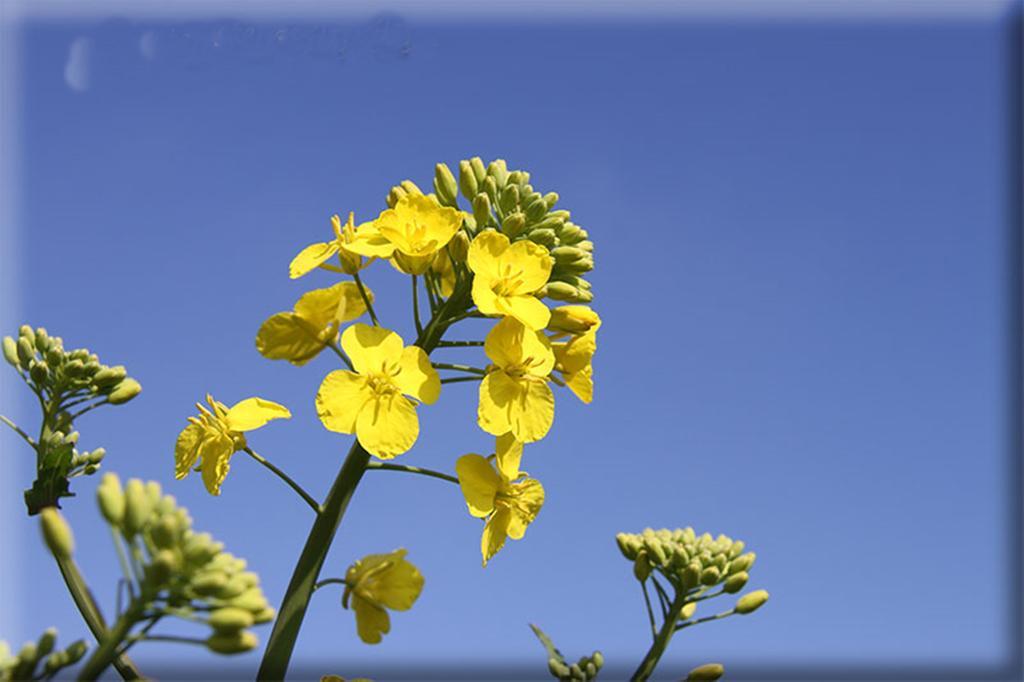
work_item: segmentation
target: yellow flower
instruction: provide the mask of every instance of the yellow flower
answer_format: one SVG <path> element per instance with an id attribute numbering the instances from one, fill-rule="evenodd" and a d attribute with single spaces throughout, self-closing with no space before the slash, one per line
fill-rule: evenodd
<path id="1" fill-rule="evenodd" d="M 460 457 L 456 464 L 456 473 L 471 516 L 487 519 L 481 539 L 481 549 L 484 566 L 503 546 L 507 537 L 517 540 L 522 538 L 528 525 L 535 519 L 544 502 L 544 490 L 542 485 L 534 479 L 524 477 L 525 473 L 519 471 L 523 445 L 510 434 L 505 434 L 497 438 L 495 464 L 488 459 L 476 454 L 470 454 Z"/>
<path id="2" fill-rule="evenodd" d="M 390 631 L 390 619 L 386 608 L 401 611 L 409 610 L 422 592 L 424 578 L 417 568 L 404 558 L 407 552 L 404 548 L 387 554 L 373 554 L 355 562 L 347 571 L 345 581 L 346 585 L 342 600 L 343 608 L 349 608 L 349 600 L 355 613 L 358 636 L 367 644 L 375 644 L 381 642 L 382 636 Z"/>
<path id="3" fill-rule="evenodd" d="M 392 208 L 382 212 L 375 222 L 377 230 L 390 244 L 396 264 L 407 274 L 423 274 L 431 264 L 434 255 L 448 243 L 462 224 L 463 214 L 454 208 L 441 206 L 432 198 L 422 195 L 406 195 Z M 353 245 L 352 249 L 359 253 L 364 253 L 361 247 Z M 391 257 L 392 253 L 387 253 L 385 257 Z"/>
<path id="4" fill-rule="evenodd" d="M 534 294 L 547 283 L 554 262 L 544 247 L 527 240 L 510 243 L 506 236 L 492 229 L 478 234 L 470 245 L 467 262 L 475 275 L 472 288 L 472 297 L 480 312 L 489 315 L 512 316 L 533 330 L 542 330 L 548 323 L 551 311 Z"/>
<path id="5" fill-rule="evenodd" d="M 267 359 L 284 359 L 298 366 L 304 365 L 315 357 L 330 343 L 334 342 L 337 337 L 340 324 L 356 319 L 366 312 L 366 306 L 357 286 L 354 282 L 341 282 L 330 287 L 307 292 L 296 302 L 293 312 L 278 313 L 265 320 L 257 333 L 256 344 L 258 351 Z M 373 293 L 367 288 L 367 297 L 373 302 Z"/>
<path id="6" fill-rule="evenodd" d="M 480 385 L 479 393 L 478 422 L 483 431 L 499 436 L 510 431 L 518 441 L 533 442 L 544 437 L 552 424 L 554 413 L 554 398 L 546 379 L 554 367 L 554 357 L 549 340 L 542 333 L 530 330 L 511 317 L 505 317 L 493 328 L 485 340 L 484 351 L 493 363 Z"/>
<path id="7" fill-rule="evenodd" d="M 440 379 L 424 351 L 415 345 L 406 347 L 400 335 L 382 328 L 358 323 L 347 328 L 341 335 L 341 346 L 353 363 L 355 371 L 339 370 L 332 372 L 324 379 L 316 398 L 317 412 L 325 427 L 332 431 L 349 434 L 355 433 L 361 445 L 370 453 L 382 459 L 390 459 L 409 450 L 418 438 L 419 424 L 413 398 L 428 405 L 436 402 L 440 391 Z"/>
<path id="8" fill-rule="evenodd" d="M 189 423 L 178 436 L 175 449 L 176 470 L 175 477 L 181 479 L 188 475 L 199 460 L 205 486 L 212 495 L 219 495 L 221 486 L 229 470 L 231 455 L 247 446 L 243 433 L 261 427 L 271 420 L 291 417 L 289 410 L 282 405 L 256 397 L 247 398 L 228 408 L 207 394 L 209 410 L 199 403 L 195 404 L 201 414 L 197 417 L 189 417 Z"/>
<path id="9" fill-rule="evenodd" d="M 386 257 L 390 255 L 389 244 L 378 232 L 373 221 L 361 224 L 358 228 L 354 226 L 354 213 L 350 212 L 347 223 L 342 227 L 339 215 L 333 215 L 331 221 L 335 237 L 332 241 L 312 244 L 303 249 L 290 263 L 289 272 L 291 278 L 296 279 L 312 271 L 337 254 L 343 271 L 349 274 L 354 274 L 367 265 L 369 261 L 364 262 L 363 256 L 372 257 Z"/>
<path id="10" fill-rule="evenodd" d="M 546 328 L 557 335 L 564 334 L 570 334 L 577 335 L 592 331 L 596 332 L 600 327 L 602 322 L 597 312 L 584 305 L 565 305 L 552 309 L 551 316 Z"/>
<path id="11" fill-rule="evenodd" d="M 592 358 L 596 350 L 596 329 L 564 342 L 553 342 L 552 347 L 555 358 L 555 369 L 562 373 L 565 384 L 580 400 L 587 404 L 591 403 L 593 396 L 593 379 Z"/>

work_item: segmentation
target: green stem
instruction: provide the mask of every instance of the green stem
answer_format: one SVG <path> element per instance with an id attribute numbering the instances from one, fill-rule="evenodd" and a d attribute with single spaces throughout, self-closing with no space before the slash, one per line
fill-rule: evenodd
<path id="1" fill-rule="evenodd" d="M 477 375 L 473 375 L 469 376 L 457 377 L 452 377 L 441 379 L 440 382 L 442 384 L 446 384 L 463 382 L 472 381 L 481 381 L 484 377 Z"/>
<path id="2" fill-rule="evenodd" d="M 475 347 L 484 347 L 484 341 L 443 341 L 438 344 L 438 348 Z"/>
<path id="3" fill-rule="evenodd" d="M 374 326 L 380 326 L 378 319 L 373 308 L 372 304 L 363 284 L 358 272 L 358 271 L 353 274 L 354 280 L 370 316 Z"/>
<path id="4" fill-rule="evenodd" d="M 418 335 L 422 335 L 423 331 L 422 323 L 420 317 L 420 312 L 418 292 L 418 287 L 417 285 L 418 279 L 416 275 L 411 275 L 412 283 L 412 298 L 414 318 L 415 327 Z"/>
<path id="5" fill-rule="evenodd" d="M 668 646 L 675 631 L 676 620 L 675 616 L 683 606 L 683 600 L 678 595 L 670 607 L 670 616 L 664 619 L 661 629 L 656 632 L 653 643 L 631 678 L 631 682 L 643 682 L 649 678 Z"/>
<path id="6" fill-rule="evenodd" d="M 436 369 L 444 369 L 448 370 L 459 371 L 481 375 L 482 376 L 487 374 L 487 371 L 481 368 L 461 364 L 443 363 L 432 363 L 432 366 Z"/>
<path id="7" fill-rule="evenodd" d="M 646 585 L 646 581 L 641 581 L 641 586 L 643 594 L 651 632 L 652 640 L 657 640 L 657 627 L 651 602 L 649 597 L 649 593 Z"/>
<path id="8" fill-rule="evenodd" d="M 458 478 L 441 472 L 410 465 L 405 465 L 386 463 L 371 461 L 367 466 L 367 470 L 378 470 L 401 471 L 436 478 L 458 484 L 459 482 Z"/>
<path id="9" fill-rule="evenodd" d="M 726 612 L 724 612 L 683 623 L 675 627 L 676 631 L 684 629 L 688 627 L 725 618 L 735 614 L 735 608 Z"/>
<path id="10" fill-rule="evenodd" d="M 0 421 L 7 425 L 23 438 L 31 447 L 35 448 L 36 444 L 29 435 L 25 432 L 12 421 L 3 415 L 0 415 Z"/>
<path id="11" fill-rule="evenodd" d="M 296 482 L 283 471 L 277 467 L 265 458 L 255 452 L 250 447 L 246 447 L 242 449 L 254 459 L 276 475 L 290 487 L 313 509 L 314 513 L 319 513 L 321 509 L 319 503 Z"/>
<path id="12" fill-rule="evenodd" d="M 315 583 L 313 587 L 314 591 L 331 584 L 335 584 L 348 585 L 347 581 L 342 578 L 328 578 Z"/>
<path id="13" fill-rule="evenodd" d="M 118 619 L 113 628 L 97 638 L 100 644 L 87 661 L 79 673 L 78 679 L 88 681 L 97 679 L 112 662 L 117 668 L 117 650 L 128 636 L 132 627 L 142 616 L 142 605 L 135 601 Z M 119 659 L 125 659 L 122 655 Z"/>
<path id="14" fill-rule="evenodd" d="M 98 642 L 103 642 L 107 636 L 107 629 L 105 621 L 90 591 L 73 559 L 67 558 L 55 557 L 59 568 L 72 598 L 91 632 Z M 123 679 L 128 680 L 144 679 L 142 673 L 127 656 L 121 656 L 114 659 L 114 665 Z"/>
<path id="15" fill-rule="evenodd" d="M 327 344 L 328 347 L 337 354 L 342 361 L 346 364 L 350 371 L 354 371 L 354 365 L 341 348 L 336 344 L 336 343 L 332 342 Z"/>

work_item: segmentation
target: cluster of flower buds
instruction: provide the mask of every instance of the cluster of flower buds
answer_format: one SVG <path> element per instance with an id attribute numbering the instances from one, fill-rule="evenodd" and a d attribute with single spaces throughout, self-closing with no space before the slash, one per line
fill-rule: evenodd
<path id="1" fill-rule="evenodd" d="M 531 624 L 531 628 L 538 639 L 545 648 L 548 655 L 548 669 L 551 675 L 562 682 L 578 681 L 582 682 L 595 679 L 604 664 L 604 658 L 600 651 L 595 651 L 589 656 L 583 656 L 575 663 L 569 664 L 562 653 L 554 644 L 550 637 L 535 625 Z"/>
<path id="2" fill-rule="evenodd" d="M 12 655 L 6 642 L 0 640 L 0 682 L 23 680 L 49 679 L 62 669 L 75 664 L 84 656 L 88 648 L 84 640 L 79 640 L 62 650 L 55 650 L 58 631 L 54 628 L 49 628 L 40 637 L 37 642 L 29 642 L 24 644 L 17 654 Z"/>
<path id="3" fill-rule="evenodd" d="M 697 536 L 691 527 L 673 530 L 663 529 L 655 531 L 649 528 L 638 534 L 620 533 L 615 537 L 622 555 L 633 562 L 634 574 L 639 581 L 646 581 L 653 571 L 660 573 L 675 587 L 677 595 L 696 598 L 716 586 L 720 586 L 720 594 L 736 594 L 747 585 L 750 570 L 756 559 L 755 552 L 744 552 L 744 543 L 721 534 L 716 538 L 707 533 Z M 740 598 L 734 609 L 735 614 L 750 614 L 766 602 L 769 594 L 761 589 Z M 687 599 L 688 604 L 681 615 L 684 621 L 692 615 L 692 608 L 687 612 L 691 600 Z"/>
<path id="4" fill-rule="evenodd" d="M 460 161 L 458 181 L 446 163 L 437 164 L 433 183 L 435 191 L 429 195 L 443 206 L 458 208 L 459 193 L 471 204 L 471 210 L 465 214 L 465 227 L 471 237 L 486 228 L 497 229 L 513 241 L 527 239 L 548 248 L 554 262 L 548 284 L 540 294 L 554 300 L 581 303 L 593 301 L 591 285 L 584 276 L 594 268 L 593 245 L 586 230 L 572 222 L 570 211 L 555 208 L 560 196 L 556 192 L 540 193 L 530 183 L 530 173 L 520 170 L 509 171 L 505 160 L 497 159 L 486 165 L 479 157 Z M 406 180 L 392 188 L 387 198 L 388 207 L 393 207 L 403 196 L 423 194 L 413 181 Z M 461 244 L 468 246 L 469 239 L 452 241 L 453 256 L 458 258 Z"/>
<path id="5" fill-rule="evenodd" d="M 51 337 L 43 327 L 33 329 L 26 324 L 20 327 L 18 340 L 8 336 L 3 339 L 3 353 L 6 360 L 23 374 L 38 393 L 45 395 L 51 400 L 63 398 L 71 399 L 101 397 L 111 404 L 124 404 L 141 392 L 140 383 L 127 376 L 124 366 L 107 366 L 100 363 L 98 357 L 86 349 L 65 350 L 61 337 Z"/>
<path id="6" fill-rule="evenodd" d="M 205 621 L 213 631 L 205 643 L 210 650 L 223 654 L 240 653 L 254 649 L 258 643 L 256 636 L 248 630 L 251 626 L 273 620 L 275 613 L 262 592 L 257 574 L 246 570 L 246 561 L 224 551 L 223 545 L 206 533 L 197 533 L 192 528 L 192 520 L 187 510 L 178 506 L 173 496 L 163 494 L 159 483 L 131 479 L 123 487 L 115 473 L 105 475 L 96 493 L 102 515 L 132 551 L 128 554 L 131 561 L 137 561 L 141 580 L 135 593 L 139 613 L 160 613 Z"/>

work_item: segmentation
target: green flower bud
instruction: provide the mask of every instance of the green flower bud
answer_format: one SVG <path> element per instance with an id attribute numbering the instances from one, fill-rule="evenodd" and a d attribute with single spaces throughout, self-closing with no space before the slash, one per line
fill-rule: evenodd
<path id="1" fill-rule="evenodd" d="M 135 397 L 141 392 L 142 388 L 137 380 L 130 378 L 126 378 L 118 384 L 108 396 L 108 400 L 111 404 L 118 405 L 126 403 Z"/>
<path id="2" fill-rule="evenodd" d="M 510 239 L 514 239 L 522 232 L 525 227 L 526 223 L 525 217 L 523 213 L 517 211 L 512 213 L 505 218 L 502 223 L 502 232 L 506 234 Z"/>
<path id="3" fill-rule="evenodd" d="M 220 543 L 213 542 L 212 537 L 207 533 L 198 533 L 188 537 L 185 544 L 185 553 L 186 559 L 189 563 L 197 566 L 201 566 L 208 563 L 219 554 L 223 547 Z"/>
<path id="4" fill-rule="evenodd" d="M 459 164 L 459 188 L 466 199 L 470 201 L 476 196 L 479 190 L 479 184 L 476 175 L 475 175 L 470 161 L 462 160 Z"/>
<path id="5" fill-rule="evenodd" d="M 71 664 L 65 651 L 59 651 L 49 655 L 45 660 L 43 669 L 45 674 L 50 675 L 54 674 L 62 668 Z"/>
<path id="6" fill-rule="evenodd" d="M 70 528 L 56 507 L 46 507 L 40 513 L 41 528 L 46 545 L 56 558 L 66 560 L 70 559 L 74 550 L 74 539 Z"/>
<path id="7" fill-rule="evenodd" d="M 667 566 L 668 562 L 668 555 L 662 542 L 656 537 L 649 537 L 644 539 L 644 545 L 652 562 L 661 567 Z"/>
<path id="8" fill-rule="evenodd" d="M 18 343 L 10 336 L 5 336 L 2 342 L 4 359 L 10 364 L 15 367 L 19 366 L 20 362 L 18 351 Z"/>
<path id="9" fill-rule="evenodd" d="M 402 189 L 407 194 L 413 196 L 418 196 L 423 194 L 422 190 L 412 181 L 407 179 L 401 182 L 400 185 Z"/>
<path id="10" fill-rule="evenodd" d="M 439 163 L 435 165 L 434 188 L 440 203 L 445 206 L 457 206 L 458 186 L 453 174 L 447 165 L 443 163 Z"/>
<path id="11" fill-rule="evenodd" d="M 529 222 L 535 223 L 543 218 L 547 211 L 547 206 L 543 198 L 538 195 L 533 195 L 535 198 L 526 205 L 526 217 Z"/>
<path id="12" fill-rule="evenodd" d="M 595 651 L 592 656 L 591 659 L 599 671 L 604 665 L 604 661 L 603 654 L 599 651 Z"/>
<path id="13" fill-rule="evenodd" d="M 536 243 L 547 247 L 551 247 L 555 245 L 557 241 L 557 238 L 554 230 L 546 229 L 534 229 L 527 235 L 530 240 Z"/>
<path id="14" fill-rule="evenodd" d="M 229 577 L 227 581 L 217 593 L 216 595 L 219 599 L 230 600 L 240 596 L 247 592 L 250 588 L 246 581 L 237 575 Z"/>
<path id="15" fill-rule="evenodd" d="M 50 347 L 51 341 L 46 329 L 41 327 L 40 327 L 35 330 L 35 342 L 34 344 L 40 353 L 45 353 Z"/>
<path id="16" fill-rule="evenodd" d="M 254 623 L 257 624 L 261 624 L 273 621 L 276 616 L 276 611 L 273 607 L 267 606 L 253 613 Z"/>
<path id="17" fill-rule="evenodd" d="M 549 211 L 554 208 L 561 196 L 556 192 L 549 192 L 542 197 Z"/>
<path id="18" fill-rule="evenodd" d="M 57 630 L 51 627 L 44 631 L 37 643 L 37 660 L 49 654 L 53 651 L 57 636 Z"/>
<path id="19" fill-rule="evenodd" d="M 648 578 L 652 569 L 645 550 L 641 550 L 634 561 L 633 573 L 636 579 L 642 582 Z"/>
<path id="20" fill-rule="evenodd" d="M 468 252 L 471 241 L 465 230 L 459 229 L 453 237 L 448 246 L 449 254 L 454 261 L 458 263 L 465 263 L 468 256 Z"/>
<path id="21" fill-rule="evenodd" d="M 563 271 L 575 274 L 584 274 L 594 269 L 594 262 L 592 257 L 587 256 L 577 260 L 567 263 L 560 264 L 560 269 Z"/>
<path id="22" fill-rule="evenodd" d="M 118 476 L 114 473 L 106 473 L 97 489 L 97 499 L 102 514 L 109 524 L 113 526 L 119 526 L 124 518 L 126 505 L 126 499 Z"/>
<path id="23" fill-rule="evenodd" d="M 80 360 L 72 360 L 64 365 L 63 370 L 66 377 L 73 379 L 77 379 L 83 377 L 85 374 L 85 364 Z"/>
<path id="24" fill-rule="evenodd" d="M 82 658 L 88 650 L 88 646 L 84 640 L 78 640 L 66 648 L 64 652 L 68 660 L 68 665 L 74 664 Z"/>
<path id="25" fill-rule="evenodd" d="M 702 572 L 702 567 L 699 561 L 692 560 L 683 571 L 681 577 L 681 581 L 684 588 L 688 590 L 694 588 L 700 583 Z"/>
<path id="26" fill-rule="evenodd" d="M 569 667 L 564 663 L 556 658 L 552 657 L 548 659 L 548 665 L 550 673 L 555 677 L 560 679 L 570 676 Z"/>
<path id="27" fill-rule="evenodd" d="M 157 587 L 165 585 L 174 573 L 179 568 L 179 562 L 174 552 L 166 549 L 162 549 L 156 553 L 151 563 L 144 568 L 146 582 L 151 586 Z"/>
<path id="28" fill-rule="evenodd" d="M 713 682 L 720 679 L 724 674 L 724 666 L 717 663 L 712 663 L 699 666 L 690 671 L 685 682 Z"/>
<path id="29" fill-rule="evenodd" d="M 559 301 L 572 301 L 576 299 L 580 292 L 577 288 L 567 283 L 558 281 L 550 281 L 545 288 L 545 295 L 549 298 Z"/>
<path id="30" fill-rule="evenodd" d="M 24 324 L 19 327 L 19 334 L 20 338 L 24 338 L 28 340 L 30 344 L 35 345 L 35 340 L 34 331 L 31 326 Z"/>
<path id="31" fill-rule="evenodd" d="M 19 651 L 17 657 L 17 663 L 13 668 L 11 672 L 10 679 L 15 680 L 23 680 L 30 679 L 33 671 L 35 669 L 38 659 L 36 645 L 35 643 L 30 642 L 23 645 Z"/>
<path id="32" fill-rule="evenodd" d="M 726 593 L 734 594 L 742 590 L 749 580 L 749 575 L 745 572 L 740 572 L 730 576 L 725 582 L 723 588 Z"/>
<path id="33" fill-rule="evenodd" d="M 254 623 L 253 614 L 249 611 L 234 607 L 224 607 L 212 611 L 209 617 L 208 624 L 218 633 L 233 633 L 251 627 Z"/>
<path id="34" fill-rule="evenodd" d="M 152 525 L 150 529 L 150 535 L 154 543 L 158 548 L 167 549 L 171 549 L 177 544 L 178 530 L 177 520 L 174 516 L 168 515 L 160 518 L 158 522 Z"/>
<path id="35" fill-rule="evenodd" d="M 494 180 L 497 186 L 502 188 L 506 186 L 509 175 L 506 162 L 502 159 L 497 159 L 489 164 L 487 168 L 487 175 Z"/>
<path id="36" fill-rule="evenodd" d="M 228 578 L 227 574 L 221 571 L 214 571 L 200 574 L 193 578 L 191 582 L 191 588 L 197 595 L 207 597 L 214 596 L 220 593 L 228 583 Z"/>
<path id="37" fill-rule="evenodd" d="M 41 385 L 46 382 L 49 376 L 49 368 L 45 361 L 32 361 L 30 364 L 29 373 L 31 378 L 36 384 Z"/>
<path id="38" fill-rule="evenodd" d="M 257 586 L 246 590 L 241 594 L 229 600 L 228 605 L 256 613 L 261 611 L 269 606 L 265 596 Z"/>
<path id="39" fill-rule="evenodd" d="M 407 194 L 401 187 L 395 186 L 390 191 L 386 198 L 386 202 L 389 208 L 394 208 L 405 195 Z"/>
<path id="40" fill-rule="evenodd" d="M 258 639 L 255 634 L 247 631 L 226 634 L 215 634 L 209 637 L 206 641 L 206 647 L 215 653 L 227 655 L 243 653 L 255 649 L 258 645 Z"/>
<path id="41" fill-rule="evenodd" d="M 756 559 L 756 553 L 752 552 L 749 552 L 738 557 L 731 562 L 730 562 L 728 570 L 730 574 L 747 571 L 752 567 Z"/>
<path id="42" fill-rule="evenodd" d="M 734 541 L 728 552 L 729 559 L 734 559 L 740 555 L 743 551 L 745 547 L 745 543 L 741 541 Z"/>
<path id="43" fill-rule="evenodd" d="M 520 198 L 518 186 L 509 184 L 501 192 L 499 200 L 499 205 L 503 213 L 509 213 L 516 209 Z"/>
<path id="44" fill-rule="evenodd" d="M 550 250 L 550 254 L 554 259 L 556 264 L 563 265 L 590 258 L 587 253 L 573 246 L 560 246 Z"/>
<path id="45" fill-rule="evenodd" d="M 92 475 L 96 473 L 100 469 L 100 465 L 96 464 L 87 464 L 83 470 L 84 475 Z"/>
<path id="46" fill-rule="evenodd" d="M 575 245 L 576 247 L 585 252 L 593 255 L 594 245 L 592 241 L 588 240 L 582 240 Z"/>
<path id="47" fill-rule="evenodd" d="M 718 568 L 712 566 L 703 570 L 700 577 L 701 583 L 707 586 L 713 585 L 717 583 L 720 577 L 720 573 Z"/>
<path id="48" fill-rule="evenodd" d="M 473 212 L 473 216 L 479 230 L 487 226 L 491 219 L 491 201 L 486 193 L 479 193 L 472 200 Z"/>
<path id="49" fill-rule="evenodd" d="M 28 370 L 31 362 L 35 359 L 35 352 L 33 344 L 24 336 L 17 341 L 17 354 L 20 366 L 23 370 Z"/>
<path id="50" fill-rule="evenodd" d="M 752 613 L 762 606 L 769 599 L 769 593 L 765 590 L 758 590 L 745 595 L 738 600 L 735 609 L 736 613 L 745 615 Z"/>
<path id="51" fill-rule="evenodd" d="M 91 464 L 99 464 L 105 457 L 106 452 L 104 447 L 99 447 L 89 453 L 87 457 L 87 461 Z"/>
<path id="52" fill-rule="evenodd" d="M 112 386 L 117 384 L 126 378 L 127 374 L 125 367 L 121 366 L 116 366 L 112 367 L 103 367 L 94 375 L 93 380 L 96 385 L 101 387 Z"/>
<path id="53" fill-rule="evenodd" d="M 625 533 L 618 533 L 616 536 L 616 542 L 620 551 L 626 559 L 632 560 L 636 559 L 637 549 L 632 540 L 632 536 Z"/>
<path id="54" fill-rule="evenodd" d="M 697 602 L 689 602 L 684 605 L 680 610 L 679 618 L 682 620 L 687 620 L 691 618 L 694 614 L 697 608 Z"/>
<path id="55" fill-rule="evenodd" d="M 130 479 L 126 485 L 125 490 L 125 513 L 123 519 L 123 529 L 127 537 L 131 538 L 145 527 L 149 520 L 152 510 L 152 503 L 143 483 L 138 479 Z"/>
<path id="56" fill-rule="evenodd" d="M 487 175 L 487 172 L 482 160 L 480 157 L 472 157 L 469 161 L 470 167 L 477 182 L 478 186 L 483 184 Z"/>
<path id="57" fill-rule="evenodd" d="M 488 197 L 492 205 L 496 205 L 498 202 L 498 197 L 499 191 L 498 186 L 494 178 L 488 175 L 482 183 L 482 190 Z"/>

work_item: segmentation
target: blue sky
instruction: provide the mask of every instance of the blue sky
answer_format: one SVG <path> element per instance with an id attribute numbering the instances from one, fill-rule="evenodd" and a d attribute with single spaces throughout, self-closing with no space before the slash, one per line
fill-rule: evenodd
<path id="1" fill-rule="evenodd" d="M 599 647 L 610 664 L 632 669 L 647 648 L 643 600 L 613 540 L 615 532 L 686 525 L 743 539 L 760 555 L 750 583 L 773 594 L 759 614 L 695 628 L 674 642 L 662 669 L 667 676 L 712 659 L 739 666 L 995 664 L 1009 656 L 1007 589 L 1011 567 L 1005 474 L 1010 448 L 1010 199 L 1006 16 L 778 21 L 709 18 L 586 23 L 426 22 L 393 14 L 320 23 L 86 21 L 29 23 L 21 33 L 18 282 L 5 334 L 24 319 L 128 367 L 146 389 L 137 402 L 91 414 L 79 425 L 85 447 L 106 446 L 109 471 L 161 481 L 206 528 L 259 572 L 272 603 L 280 598 L 311 521 L 309 510 L 277 480 L 240 455 L 219 499 L 208 496 L 197 477 L 173 481 L 173 442 L 196 401 L 209 391 L 227 403 L 257 394 L 289 405 L 295 417 L 254 433 L 249 442 L 321 498 L 351 441 L 321 428 L 312 397 L 334 362 L 327 354 L 302 369 L 263 360 L 252 344 L 259 322 L 333 279 L 327 272 L 289 282 L 286 265 L 300 247 L 328 236 L 330 214 L 352 210 L 366 220 L 380 210 L 389 187 L 406 177 L 428 187 L 434 163 L 479 155 L 530 170 L 540 191 L 555 190 L 596 242 L 595 305 L 603 317 L 592 406 L 560 391 L 552 435 L 527 450 L 524 467 L 547 488 L 548 502 L 523 541 L 508 545 L 485 570 L 479 566 L 479 530 L 454 485 L 399 474 L 371 473 L 360 487 L 324 571 L 336 576 L 361 555 L 405 546 L 427 578 L 422 598 L 377 648 L 357 642 L 352 615 L 328 589 L 313 600 L 296 655 L 309 672 L 372 676 L 392 665 L 545 663 L 526 623 L 539 623 L 572 659 Z M 18 643 L 55 624 L 67 638 L 86 632 L 29 520 L 7 518 L 25 591 L 15 598 L 3 637 Z M 491 447 L 476 423 L 473 385 L 454 384 L 422 414 L 422 438 L 402 462 L 451 471 L 457 456 Z M 118 566 L 92 500 L 96 480 L 76 480 L 69 503 L 84 572 L 110 611 Z M 384 321 L 411 337 L 406 282 L 385 266 L 368 273 Z M 15 508 L 30 480 L 29 453 L 4 431 L 3 508 Z M 210 663 L 206 652 L 156 644 L 136 648 L 140 664 Z M 4 411 L 32 426 L 32 404 L 9 386 Z M 255 653 L 236 663 L 255 671 Z"/>

